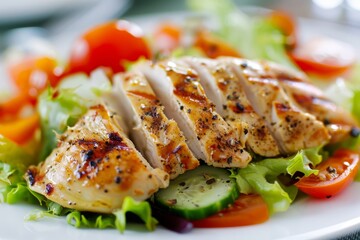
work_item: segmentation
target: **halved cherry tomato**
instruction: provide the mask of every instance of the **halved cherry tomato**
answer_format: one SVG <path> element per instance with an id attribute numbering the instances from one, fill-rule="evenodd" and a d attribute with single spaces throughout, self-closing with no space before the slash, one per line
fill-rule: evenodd
<path id="1" fill-rule="evenodd" d="M 219 38 L 209 32 L 201 31 L 197 34 L 195 41 L 193 45 L 201 49 L 204 53 L 204 54 L 210 58 L 216 58 L 220 56 L 224 56 L 241 57 L 241 54 L 233 47 Z"/>
<path id="2" fill-rule="evenodd" d="M 354 179 L 358 171 L 360 163 L 360 156 L 358 152 L 350 151 L 351 150 L 340 149 L 335 152 L 330 158 L 316 167 L 319 171 L 318 175 L 313 174 L 307 177 L 301 178 L 295 185 L 302 191 L 313 197 L 320 198 L 328 198 L 333 196 L 337 194 L 346 188 Z"/>
<path id="3" fill-rule="evenodd" d="M 154 33 L 154 41 L 155 49 L 156 49 L 162 52 L 169 52 L 173 50 L 179 46 L 182 34 L 182 29 L 177 25 L 170 23 L 163 23 L 157 27 Z"/>
<path id="4" fill-rule="evenodd" d="M 31 139 L 38 128 L 39 126 L 39 117 L 35 112 L 34 114 L 30 116 L 25 118 L 21 118 L 13 121 L 12 122 L 0 123 L 0 134 L 9 139 L 19 144 L 21 144 L 25 143 Z"/>
<path id="5" fill-rule="evenodd" d="M 252 225 L 261 223 L 266 221 L 269 217 L 269 211 L 267 206 L 264 200 L 258 195 L 246 195 L 242 194 L 234 203 L 232 206 L 223 210 L 216 214 L 201 220 L 193 221 L 194 227 L 203 228 L 217 228 L 230 227 Z"/>
<path id="6" fill-rule="evenodd" d="M 111 68 L 114 73 L 125 71 L 124 62 L 135 61 L 141 57 L 150 58 L 151 54 L 150 50 L 146 42 L 145 42 L 143 33 L 140 27 L 132 23 L 122 20 L 104 23 L 91 29 L 82 35 L 75 43 L 72 48 L 67 73 L 84 72 L 88 74 L 95 69 L 99 67 L 106 67 Z"/>
<path id="7" fill-rule="evenodd" d="M 355 50 L 350 46 L 348 44 L 331 39 L 325 38 L 317 38 L 307 42 L 303 45 L 297 47 L 289 54 L 292 58 L 303 71 L 326 77 L 331 77 L 340 75 L 344 73 L 350 69 L 354 65 L 356 61 Z"/>
<path id="8" fill-rule="evenodd" d="M 285 12 L 281 11 L 272 11 L 268 17 L 269 20 L 283 32 L 286 37 L 286 45 L 289 49 L 293 49 L 296 45 L 297 44 L 297 40 L 296 23 L 293 17 Z"/>
<path id="9" fill-rule="evenodd" d="M 33 104 L 35 104 L 38 96 L 48 85 L 56 86 L 60 79 L 60 74 L 56 73 L 57 67 L 57 63 L 55 59 L 45 56 L 39 57 L 32 57 L 26 58 L 19 62 L 8 66 L 8 71 L 11 79 L 15 84 L 18 88 L 21 94 L 27 96 L 29 101 Z M 16 96 L 13 101 L 27 98 L 22 96 Z"/>

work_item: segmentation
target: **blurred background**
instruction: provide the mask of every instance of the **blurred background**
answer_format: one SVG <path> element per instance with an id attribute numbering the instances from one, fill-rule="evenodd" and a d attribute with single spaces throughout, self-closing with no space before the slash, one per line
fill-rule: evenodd
<path id="1" fill-rule="evenodd" d="M 29 1 L 19 0 L 12 0 L 10 1 L 2 1 L 0 8 L 0 47 L 3 48 L 8 44 L 10 44 L 18 38 L 20 33 L 19 28 L 27 27 L 19 36 L 27 36 L 27 34 L 49 35 L 68 32 L 66 31 L 80 31 L 100 22 L 115 18 L 169 12 L 182 11 L 186 10 L 186 0 L 175 1 L 161 0 L 56 0 L 33 0 Z M 336 22 L 351 25 L 356 27 L 360 27 L 360 0 L 238 0 L 234 1 L 241 7 L 248 6 L 256 6 L 280 10 L 284 10 L 296 16 L 308 18 L 313 18 Z M 41 27 L 31 29 L 29 27 Z"/>
<path id="2" fill-rule="evenodd" d="M 23 42 L 36 37 L 38 38 L 57 39 L 61 36 L 67 35 L 67 39 L 72 39 L 72 35 L 77 34 L 96 24 L 110 19 L 123 17 L 124 18 L 132 17 L 147 14 L 151 14 L 182 11 L 186 11 L 186 1 L 149 0 L 34 0 L 30 1 L 18 0 L 12 0 L 10 1 L 2 1 L 0 8 L 0 49 L 4 49 L 15 44 L 23 44 Z M 295 16 L 307 18 L 312 18 L 349 25 L 356 27 L 360 27 L 360 0 L 237 0 L 235 1 L 240 7 L 251 6 L 256 6 L 280 10 L 284 10 Z"/>
<path id="3" fill-rule="evenodd" d="M 2 1 L 0 8 L 0 75 L 3 71 L 1 61 L 4 54 L 4 50 L 15 47 L 27 51 L 32 51 L 45 52 L 50 49 L 49 44 L 53 46 L 63 56 L 67 54 L 68 47 L 80 33 L 94 25 L 112 19 L 117 18 L 136 19 L 140 16 L 155 15 L 160 13 L 164 14 L 169 13 L 183 11 L 187 9 L 185 0 L 174 1 L 164 0 L 55 0 L 33 0 L 29 1 L 21 0 L 11 0 L 9 1 Z M 298 17 L 322 20 L 320 21 L 339 23 L 338 28 L 347 27 L 359 32 L 360 20 L 360 0 L 235 0 L 236 4 L 241 8 L 252 6 L 286 11 L 292 15 Z M 356 39 L 352 39 L 351 35 L 353 31 L 348 35 L 349 43 L 356 43 Z M 177 16 L 169 14 L 167 18 L 171 18 Z M 0 89 L 3 88 L 0 80 Z"/>

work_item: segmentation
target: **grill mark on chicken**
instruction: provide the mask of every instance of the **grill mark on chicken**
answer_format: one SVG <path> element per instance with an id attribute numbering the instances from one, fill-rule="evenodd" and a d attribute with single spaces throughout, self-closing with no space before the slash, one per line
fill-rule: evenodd
<path id="1" fill-rule="evenodd" d="M 60 138 L 59 147 L 55 149 L 45 161 L 36 166 L 30 166 L 25 176 L 32 190 L 44 195 L 51 200 L 63 206 L 80 210 L 110 213 L 114 210 L 120 208 L 124 197 L 131 196 L 135 199 L 140 200 L 146 199 L 160 187 L 167 186 L 169 179 L 168 174 L 159 169 L 153 169 L 142 157 L 123 133 L 114 119 L 102 105 L 98 105 L 91 108 L 79 121 L 74 127 L 68 129 Z"/>
<path id="2" fill-rule="evenodd" d="M 297 107 L 315 116 L 318 120 L 323 122 L 326 126 L 331 137 L 330 143 L 334 143 L 343 141 L 351 136 L 350 132 L 352 128 L 357 128 L 358 124 L 350 114 L 339 107 L 324 95 L 322 91 L 316 87 L 310 84 L 309 80 L 306 77 L 299 74 L 295 74 L 284 68 L 276 64 L 270 63 L 262 63 L 265 69 L 271 73 L 274 77 L 278 79 L 283 88 L 291 99 L 293 100 Z"/>
<path id="3" fill-rule="evenodd" d="M 286 94 L 278 80 L 265 67 L 258 63 L 251 61 L 247 61 L 247 66 L 244 70 L 241 66 L 242 60 L 231 58 L 226 58 L 222 61 L 232 64 L 232 69 L 241 82 L 250 101 L 256 112 L 263 117 L 271 133 L 277 142 L 282 154 L 291 154 L 303 148 L 315 147 L 327 143 L 330 138 L 328 131 L 323 124 L 317 120 L 313 115 L 301 111 Z M 295 119 L 290 122 L 289 119 Z"/>
<path id="4" fill-rule="evenodd" d="M 195 133 L 198 141 L 200 142 L 204 149 L 204 153 L 206 156 L 205 161 L 210 165 L 225 167 L 237 166 L 243 168 L 251 158 L 250 156 L 243 148 L 242 142 L 238 139 L 237 135 L 215 110 L 215 105 L 208 100 L 196 74 L 191 69 L 176 62 L 168 62 L 160 65 L 164 70 L 168 78 L 172 81 L 174 88 L 173 93 L 177 98 L 180 106 L 186 106 L 185 108 L 189 116 L 189 120 L 194 124 L 193 130 Z M 226 162 L 230 156 L 234 160 L 230 162 Z"/>
<path id="5" fill-rule="evenodd" d="M 131 131 L 131 137 L 137 146 L 153 167 L 158 167 L 169 173 L 171 178 L 174 178 L 185 171 L 197 167 L 199 163 L 185 143 L 185 138 L 178 127 L 176 122 L 167 118 L 164 113 L 164 108 L 154 93 L 151 87 L 145 78 L 143 74 L 138 71 L 133 71 L 120 75 L 115 78 L 117 91 L 114 94 L 122 104 L 123 115 L 126 115 L 125 121 Z"/>
<path id="6" fill-rule="evenodd" d="M 204 87 L 207 94 L 217 105 L 222 106 L 222 116 L 232 127 L 238 131 L 239 138 L 254 152 L 260 155 L 269 157 L 280 155 L 277 144 L 267 128 L 264 121 L 254 110 L 247 98 L 242 86 L 232 72 L 228 65 L 216 60 L 200 59 L 196 58 L 185 58 L 185 61 L 194 68 L 198 73 L 200 75 L 201 83 Z"/>

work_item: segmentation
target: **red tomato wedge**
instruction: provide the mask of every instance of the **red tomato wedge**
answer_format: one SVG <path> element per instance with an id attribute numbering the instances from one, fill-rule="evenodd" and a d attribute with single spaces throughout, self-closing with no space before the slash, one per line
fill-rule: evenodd
<path id="1" fill-rule="evenodd" d="M 150 58 L 151 54 L 150 49 L 144 39 L 143 33 L 140 27 L 135 24 L 122 20 L 104 23 L 91 29 L 82 35 L 75 43 L 72 48 L 70 56 L 69 65 L 66 74 L 80 72 L 84 72 L 88 74 L 95 69 L 99 67 L 109 67 L 114 73 L 125 71 L 124 63 L 131 61 L 135 61 L 141 57 Z"/>
<path id="2" fill-rule="evenodd" d="M 343 74 L 349 70 L 354 65 L 356 61 L 355 50 L 351 46 L 347 44 L 333 39 L 323 38 L 317 38 L 312 40 L 311 40 L 302 45 L 297 47 L 290 53 L 289 53 L 292 58 L 303 71 L 321 76 L 328 77 L 332 77 L 337 76 Z"/>
<path id="3" fill-rule="evenodd" d="M 359 162 L 360 157 L 358 152 L 342 149 L 335 152 L 330 158 L 316 167 L 319 171 L 318 175 L 313 174 L 307 177 L 301 178 L 295 185 L 303 192 L 313 197 L 320 198 L 329 198 L 336 195 L 347 187 L 354 179 L 358 171 L 359 166 Z"/>
<path id="4" fill-rule="evenodd" d="M 232 206 L 223 210 L 216 214 L 211 216 L 204 219 L 193 221 L 194 227 L 201 228 L 216 228 L 231 227 L 251 225 L 262 223 L 269 219 L 269 211 L 267 206 L 264 200 L 258 195 L 251 194 L 247 195 L 242 194 L 234 203 Z"/>

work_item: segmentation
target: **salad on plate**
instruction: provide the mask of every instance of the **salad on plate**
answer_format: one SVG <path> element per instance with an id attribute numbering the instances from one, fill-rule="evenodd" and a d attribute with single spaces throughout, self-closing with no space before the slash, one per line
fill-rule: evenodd
<path id="1" fill-rule="evenodd" d="M 140 26 L 125 20 L 114 20 L 89 29 L 76 40 L 67 59 L 59 59 L 54 55 L 32 54 L 6 58 L 5 63 L 16 92 L 2 94 L 0 106 L 0 202 L 7 204 L 28 204 L 41 205 L 44 209 L 29 213 L 25 220 L 32 221 L 44 217 L 63 216 L 70 225 L 81 228 L 115 228 L 124 233 L 127 223 L 142 223 L 152 232 L 158 224 L 175 232 L 187 232 L 194 228 L 219 228 L 243 226 L 264 223 L 273 215 L 288 210 L 297 199 L 306 196 L 326 200 L 337 196 L 359 176 L 360 67 L 352 46 L 338 40 L 323 36 L 301 42 L 294 17 L 283 12 L 267 11 L 255 15 L 244 13 L 229 1 L 215 1 L 188 1 L 190 9 L 195 12 L 182 22 L 163 22 L 145 35 Z"/>

